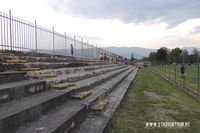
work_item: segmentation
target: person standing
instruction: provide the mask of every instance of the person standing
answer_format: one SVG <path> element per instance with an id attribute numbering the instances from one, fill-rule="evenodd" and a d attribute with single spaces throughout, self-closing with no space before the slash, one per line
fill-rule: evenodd
<path id="1" fill-rule="evenodd" d="M 100 60 L 103 60 L 103 53 L 101 53 L 100 56 Z"/>
<path id="2" fill-rule="evenodd" d="M 185 77 L 185 67 L 183 63 L 180 68 L 181 76 L 182 79 L 186 78 Z"/>
<path id="3" fill-rule="evenodd" d="M 73 56 L 74 50 L 73 49 L 73 45 L 71 43 L 71 56 Z"/>

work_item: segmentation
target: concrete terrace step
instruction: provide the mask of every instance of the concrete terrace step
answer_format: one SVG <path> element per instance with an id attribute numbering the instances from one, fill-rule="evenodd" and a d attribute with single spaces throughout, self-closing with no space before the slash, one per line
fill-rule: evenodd
<path id="1" fill-rule="evenodd" d="M 54 78 L 45 79 L 41 80 L 25 80 L 17 82 L 9 83 L 0 85 L 0 103 L 8 102 L 9 101 L 18 99 L 24 97 L 36 94 L 50 89 L 52 87 L 50 86 L 55 86 L 54 84 L 61 86 L 62 86 L 62 84 L 57 84 L 60 83 L 66 84 L 62 82 L 74 81 L 73 82 L 81 80 L 85 78 L 90 78 L 88 77 L 96 76 L 102 74 L 119 69 L 124 67 L 126 66 L 117 66 L 115 67 L 99 69 L 91 71 L 81 72 L 83 73 L 78 73 L 64 74 Z M 65 84 L 64 86 L 66 86 Z"/>
<path id="2" fill-rule="evenodd" d="M 96 101 L 97 103 L 97 100 L 102 99 L 103 99 L 119 85 L 124 79 L 125 78 L 134 70 L 135 70 L 135 67 L 133 67 L 128 70 L 122 73 L 116 77 L 110 80 L 108 80 L 110 81 L 103 84 L 105 85 L 100 86 L 96 86 L 96 87 L 92 89 L 92 95 L 86 99 L 84 101 L 86 105 L 90 108 L 95 104 Z"/>
<path id="3" fill-rule="evenodd" d="M 33 67 L 35 68 L 21 68 L 18 70 L 23 71 L 30 72 L 31 70 L 31 72 L 35 71 L 39 71 L 41 69 L 37 67 Z"/>
<path id="4" fill-rule="evenodd" d="M 14 82 L 18 81 L 26 79 L 25 78 L 26 72 L 16 71 L 10 71 L 6 72 L 0 72 L 0 84 L 5 83 L 12 82 L 16 81 Z"/>
<path id="5" fill-rule="evenodd" d="M 106 106 L 107 104 L 108 106 L 109 102 L 107 99 L 100 98 L 91 108 L 93 111 L 97 112 L 101 112 Z"/>
<path id="6" fill-rule="evenodd" d="M 88 71 L 102 68 L 108 68 L 116 66 L 119 66 L 119 64 L 112 64 L 108 65 L 99 65 L 91 66 L 77 67 L 67 68 L 51 69 L 47 69 L 34 72 L 29 72 L 25 75 L 27 76 L 25 77 L 32 78 L 40 79 L 46 76 L 43 75 L 51 73 L 55 73 L 57 75 L 65 74 L 69 74 L 73 73 L 78 72 Z"/>
<path id="7" fill-rule="evenodd" d="M 89 62 L 102 62 L 101 60 L 92 58 L 78 57 L 66 56 L 54 55 L 54 56 L 50 54 L 48 54 L 40 56 L 40 54 L 38 54 L 32 55 L 31 52 L 28 52 L 24 54 L 20 54 L 6 53 L 1 53 L 1 50 L 0 53 L 0 62 L 8 62 L 5 60 L 26 60 L 28 62 L 82 62 L 80 63 Z"/>
<path id="8" fill-rule="evenodd" d="M 55 69 L 69 67 L 80 67 L 84 66 L 99 65 L 112 64 L 108 62 L 88 62 L 84 61 L 86 62 L 37 62 L 21 63 L 1 63 L 1 68 L 0 70 L 3 71 L 17 71 L 22 69 L 23 68 L 40 68 L 41 70 L 44 69 Z"/>
<path id="9" fill-rule="evenodd" d="M 27 61 L 25 60 L 18 60 L 20 59 L 15 60 L 11 59 L 12 60 L 5 60 L 5 63 L 27 63 Z"/>
<path id="10" fill-rule="evenodd" d="M 31 58 L 29 57 L 38 58 L 58 58 L 56 59 L 60 58 L 58 59 L 62 58 L 67 59 L 65 58 L 69 59 L 73 59 L 86 60 L 97 60 L 91 57 L 77 57 L 64 55 L 56 54 L 52 55 L 51 53 L 44 53 L 44 51 L 42 52 L 41 50 L 40 52 L 30 51 L 24 52 L 26 51 L 21 52 L 23 51 L 14 51 L 4 50 L 0 50 L 0 56 L 4 56 L 9 57 L 7 56 L 14 57 L 26 57 Z"/>
<path id="11" fill-rule="evenodd" d="M 0 59 L 4 61 L 5 60 L 14 60 L 12 59 L 19 60 L 26 60 L 30 62 L 58 62 L 73 61 L 85 61 L 96 62 L 100 60 L 97 59 L 89 58 L 79 57 L 65 56 L 59 57 L 61 56 L 53 56 L 49 54 L 45 56 L 41 56 L 35 55 L 37 56 L 32 56 L 31 53 L 27 53 L 26 55 L 19 55 L 15 54 L 3 53 L 5 54 L 0 53 L 1 56 Z"/>
<path id="12" fill-rule="evenodd" d="M 80 101 L 78 100 L 68 100 L 68 102 L 58 107 L 57 108 L 46 115 L 42 117 L 37 121 L 28 124 L 18 130 L 17 129 L 17 133 L 52 133 L 54 132 L 59 133 L 70 132 L 79 127 L 79 126 L 84 120 L 87 116 L 87 104 L 85 104 L 85 100 Z M 120 80 L 122 80 L 119 78 L 123 78 L 122 75 L 126 77 L 133 69 L 129 69 L 127 70 L 114 78 L 113 77 L 113 81 Z M 98 86 L 102 88 L 109 84 L 110 80 L 106 80 L 108 81 L 100 85 Z M 119 81 L 109 85 L 109 88 L 111 88 L 115 87 L 118 82 L 121 82 Z M 98 97 L 99 96 L 96 96 L 96 100 Z M 89 102 L 93 102 L 91 101 L 86 101 Z M 42 130 L 37 130 L 40 129 Z"/>
<path id="13" fill-rule="evenodd" d="M 47 78 L 43 80 L 46 80 L 47 84 L 47 88 L 51 88 L 53 85 L 58 84 L 63 84 L 61 83 L 65 84 L 67 82 L 73 82 L 87 78 L 88 78 L 99 75 L 107 73 L 111 71 L 113 71 L 123 68 L 128 67 L 124 65 L 125 66 L 119 66 L 108 68 L 102 68 L 90 71 L 88 71 L 77 73 L 65 74 L 58 76 L 54 78 Z"/>
<path id="14" fill-rule="evenodd" d="M 75 84 L 74 83 L 70 83 L 68 82 L 66 83 L 53 85 L 52 88 L 55 89 L 59 90 L 66 89 L 70 87 L 75 86 Z"/>
<path id="15" fill-rule="evenodd" d="M 90 95 L 91 95 L 91 90 L 87 90 L 89 91 L 85 91 L 79 92 L 71 96 L 72 99 L 81 100 Z"/>
<path id="16" fill-rule="evenodd" d="M 8 102 L 9 101 L 14 100 L 27 96 L 35 94 L 46 90 L 46 82 L 44 81 L 28 80 L 24 80 L 15 82 L 0 84 L 0 103 Z"/>
<path id="17" fill-rule="evenodd" d="M 75 61 L 73 62 L 37 62 L 27 63 L 24 65 L 31 67 L 40 67 L 42 69 L 54 69 L 68 67 L 77 67 L 88 66 L 95 65 L 99 65 L 108 64 L 105 62 L 106 63 L 92 62 L 93 63 L 89 62 L 84 61 L 86 62 L 79 62 Z"/>
<path id="18" fill-rule="evenodd" d="M 17 130 L 15 133 L 57 133 L 66 133 L 71 132 L 81 124 L 87 116 L 87 106 L 81 103 L 83 102 L 75 100 L 70 100 L 63 104 L 63 105 L 58 107 L 54 110 L 50 112 L 37 121 L 32 123 L 29 123 L 23 127 Z"/>
<path id="19" fill-rule="evenodd" d="M 15 101 L 12 101 L 8 103 L 2 104 L 0 107 L 0 131 L 4 132 L 5 133 L 15 129 L 20 126 L 26 123 L 27 122 L 33 121 L 38 119 L 45 113 L 59 105 L 63 104 L 67 101 L 69 96 L 77 93 L 78 92 L 87 90 L 88 88 L 92 88 L 108 80 L 114 76 L 115 76 L 129 69 L 130 67 L 126 68 L 122 68 L 105 74 L 75 82 L 75 86 L 65 90 L 43 92 L 38 94 L 27 97 L 22 98 Z"/>
<path id="20" fill-rule="evenodd" d="M 136 71 L 134 71 L 123 81 L 122 82 L 119 86 L 108 95 L 106 99 L 108 99 L 109 103 L 106 107 L 104 111 L 99 115 L 98 116 L 92 113 L 89 114 L 86 120 L 82 123 L 80 127 L 76 132 L 77 133 L 103 133 L 106 128 L 109 122 L 115 111 L 119 105 L 121 101 L 126 93 L 131 83 L 135 77 L 137 73 L 137 69 L 134 70 Z"/>

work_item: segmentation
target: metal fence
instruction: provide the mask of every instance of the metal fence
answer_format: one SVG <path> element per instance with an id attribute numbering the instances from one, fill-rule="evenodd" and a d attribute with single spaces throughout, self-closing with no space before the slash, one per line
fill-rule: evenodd
<path id="1" fill-rule="evenodd" d="M 164 76 L 170 80 L 171 80 L 185 87 L 189 88 L 194 91 L 200 95 L 200 66 L 199 57 L 198 57 L 194 59 L 193 58 L 194 62 L 190 63 L 191 62 L 184 62 L 184 59 L 183 61 L 178 63 L 176 62 L 165 62 L 157 64 L 152 64 L 150 67 L 150 68 L 158 73 L 159 73 Z"/>
<path id="2" fill-rule="evenodd" d="M 87 42 L 84 42 L 82 38 L 79 38 L 75 36 L 71 37 L 66 35 L 66 31 L 64 34 L 59 33 L 54 30 L 53 26 L 52 29 L 48 29 L 38 25 L 36 20 L 32 23 L 14 16 L 11 14 L 11 10 L 9 10 L 9 13 L 0 12 L 0 50 L 7 50 L 24 51 L 29 52 L 31 51 L 48 53 L 52 54 L 71 55 L 71 45 L 73 46 L 74 56 L 99 58 L 100 53 L 106 53 L 110 55 L 112 54 L 112 53 L 106 50 L 99 48 L 96 46 L 92 45 Z"/>

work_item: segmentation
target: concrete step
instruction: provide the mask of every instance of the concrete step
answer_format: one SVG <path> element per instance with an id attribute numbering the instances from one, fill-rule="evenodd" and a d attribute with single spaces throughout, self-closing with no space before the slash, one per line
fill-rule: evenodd
<path id="1" fill-rule="evenodd" d="M 108 99 L 104 98 L 105 99 L 101 98 L 91 107 L 92 112 L 93 111 L 96 112 L 100 112 L 105 109 L 106 105 L 110 104 L 109 103 Z"/>
<path id="2" fill-rule="evenodd" d="M 66 103 L 58 107 L 57 108 L 46 115 L 45 115 L 39 119 L 39 120 L 32 123 L 27 124 L 23 127 L 17 130 L 17 133 L 54 133 L 52 132 L 58 133 L 71 132 L 75 129 L 77 129 L 87 116 L 87 104 L 85 104 L 85 100 L 80 101 L 78 100 L 69 100 Z M 127 76 L 127 72 L 131 73 L 130 72 L 130 69 L 120 74 L 120 75 L 113 78 L 115 81 L 119 79 L 119 76 Z M 107 82 L 103 83 L 98 87 L 103 88 L 109 84 L 110 80 L 107 80 Z M 112 88 L 117 85 L 113 84 L 108 86 L 110 87 L 108 88 Z M 37 129 L 41 129 L 40 131 Z M 119 82 L 114 82 L 117 83 Z M 98 98 L 97 96 L 96 99 Z"/>
<path id="3" fill-rule="evenodd" d="M 88 78 L 102 74 L 104 74 L 108 72 L 112 71 L 126 67 L 128 66 L 114 66 L 116 67 L 106 68 L 102 68 L 90 71 L 87 71 L 79 73 L 66 74 L 66 75 L 64 74 L 55 78 L 47 79 L 47 85 L 48 87 L 46 88 L 51 88 L 60 90 L 70 88 L 68 87 L 74 86 L 74 83 L 72 82 L 78 81 L 83 79 Z"/>
<path id="4" fill-rule="evenodd" d="M 51 69 L 47 69 L 34 72 L 28 72 L 26 75 L 27 78 L 32 79 L 41 79 L 46 77 L 45 74 L 54 73 L 58 76 L 64 74 L 69 74 L 73 73 L 78 72 L 88 71 L 102 68 L 111 68 L 109 67 L 120 66 L 117 64 L 111 64 L 109 65 L 97 65 L 93 66 L 77 67 L 67 68 Z"/>
<path id="5" fill-rule="evenodd" d="M 76 61 L 72 62 L 40 62 L 26 63 L 25 65 L 29 67 L 38 67 L 42 69 L 55 69 L 59 68 L 72 67 L 77 67 L 88 66 L 95 65 L 99 65 L 108 64 L 106 63 L 92 62 L 93 63 L 89 62 L 81 62 Z"/>
<path id="6" fill-rule="evenodd" d="M 38 67 L 30 67 L 28 68 L 19 68 L 20 71 L 30 72 L 39 71 L 41 69 Z"/>
<path id="7" fill-rule="evenodd" d="M 126 66 L 115 66 L 117 67 L 99 69 L 91 71 L 81 72 L 83 73 L 78 73 L 66 74 L 58 76 L 58 77 L 41 80 L 25 80 L 17 82 L 9 83 L 0 85 L 0 103 L 4 103 L 9 101 L 18 99 L 24 97 L 32 95 L 48 90 L 52 87 L 58 89 L 67 88 L 72 86 L 70 86 L 66 87 L 66 82 L 71 81 L 75 82 L 76 81 L 83 80 L 81 79 L 87 78 L 109 72 L 115 70 L 125 67 Z M 59 84 L 60 83 L 62 84 Z"/>
<path id="8" fill-rule="evenodd" d="M 61 90 L 69 88 L 75 86 L 75 83 L 66 82 L 68 83 L 57 84 L 52 86 L 53 89 Z"/>
<path id="9" fill-rule="evenodd" d="M 105 99 L 105 97 L 117 87 L 130 73 L 131 72 L 136 68 L 134 67 L 133 67 L 128 70 L 120 74 L 116 77 L 112 79 L 110 79 L 108 83 L 107 81 L 104 85 L 100 86 L 96 86 L 96 87 L 92 89 L 92 95 L 86 99 L 84 100 L 85 104 L 89 107 L 87 108 L 91 108 L 98 100 Z"/>
<path id="10" fill-rule="evenodd" d="M 75 86 L 65 90 L 53 91 L 48 91 L 27 97 L 22 98 L 18 100 L 12 101 L 8 103 L 2 104 L 0 107 L 0 131 L 4 132 L 5 133 L 15 129 L 20 126 L 28 122 L 34 121 L 38 119 L 45 113 L 59 105 L 63 104 L 67 101 L 69 96 L 81 91 L 85 91 L 89 88 L 92 88 L 98 85 L 123 72 L 129 69 L 130 67 L 126 68 L 123 68 L 113 71 L 97 76 L 89 78 L 79 81 L 75 82 Z"/>
<path id="11" fill-rule="evenodd" d="M 15 63 L 13 64 L 18 63 L 27 63 L 27 61 L 26 60 L 22 60 L 16 59 L 17 60 L 12 59 L 10 60 L 5 60 L 5 63 Z"/>
<path id="12" fill-rule="evenodd" d="M 105 108 L 105 110 L 99 114 L 97 115 L 96 115 L 93 113 L 89 113 L 87 118 L 81 125 L 79 129 L 74 132 L 79 133 L 103 133 L 105 130 L 109 122 L 115 111 L 119 105 L 121 101 L 126 93 L 131 83 L 135 77 L 138 69 L 135 69 L 126 79 L 122 81 L 120 85 L 109 94 L 106 99 L 108 99 L 109 103 Z"/>
<path id="13" fill-rule="evenodd" d="M 69 100 L 61 106 L 57 107 L 57 108 L 46 115 L 45 115 L 40 119 L 37 121 L 32 123 L 28 123 L 28 124 L 18 129 L 15 133 L 66 133 L 71 132 L 75 129 L 73 128 L 78 128 L 81 123 L 86 119 L 87 115 L 87 106 L 81 103 L 81 101 L 73 100 Z"/>
<path id="14" fill-rule="evenodd" d="M 15 56 L 15 55 L 11 53 L 7 53 L 0 51 L 0 55 L 1 57 L 4 56 Z"/>
<path id="15" fill-rule="evenodd" d="M 65 82 L 66 83 L 73 83 L 73 82 L 87 78 L 88 78 L 99 75 L 104 74 L 111 71 L 115 71 L 115 70 L 127 67 L 128 66 L 123 65 L 125 66 L 117 66 L 109 68 L 102 68 L 90 71 L 86 71 L 78 73 L 79 72 L 75 73 L 67 74 L 63 74 L 53 78 L 48 78 L 44 79 L 47 83 L 47 88 L 51 88 L 52 87 L 56 84 L 56 85 L 58 84 L 62 84 L 58 86 L 65 86 Z M 64 85 L 62 85 L 63 83 Z"/>
<path id="16" fill-rule="evenodd" d="M 81 100 L 85 99 L 84 98 L 89 96 L 90 94 L 91 96 L 91 90 L 87 90 L 89 91 L 85 91 L 79 92 L 71 96 L 72 99 Z"/>
<path id="17" fill-rule="evenodd" d="M 62 57 L 49 55 L 43 56 L 32 56 L 31 53 L 27 53 L 26 55 L 20 55 L 9 53 L 0 53 L 0 57 L 1 55 L 0 59 L 4 61 L 7 60 L 27 60 L 29 62 L 65 62 L 78 61 L 82 61 L 80 62 L 85 61 L 95 62 L 99 61 L 98 59 L 90 58 L 79 57 L 65 56 Z"/>
<path id="18" fill-rule="evenodd" d="M 7 72 L 0 72 L 0 84 L 5 83 L 12 82 L 21 81 L 19 80 L 24 80 L 25 78 L 26 72 L 16 71 L 9 71 Z"/>
<path id="19" fill-rule="evenodd" d="M 28 80 L 24 80 L 15 82 L 0 84 L 0 104 L 3 103 L 13 100 L 14 100 L 27 96 L 39 93 L 46 90 L 46 82 L 44 81 Z"/>
<path id="20" fill-rule="evenodd" d="M 23 68 L 40 68 L 41 70 L 48 69 L 56 69 L 60 68 L 75 67 L 89 66 L 94 65 L 104 65 L 109 63 L 105 62 L 91 62 L 93 63 L 89 62 L 79 62 L 75 61 L 77 62 L 37 62 L 21 63 L 1 63 L 1 71 L 17 71 L 22 69 Z"/>

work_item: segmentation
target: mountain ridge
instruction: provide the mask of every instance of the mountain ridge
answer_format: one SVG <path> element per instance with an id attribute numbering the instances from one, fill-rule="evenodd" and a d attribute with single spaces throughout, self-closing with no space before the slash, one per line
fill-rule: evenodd
<path id="1" fill-rule="evenodd" d="M 154 49 L 139 47 L 118 47 L 112 46 L 114 47 L 103 47 L 103 49 L 104 49 L 117 54 L 120 55 L 125 56 L 123 57 L 131 58 L 132 54 L 133 54 L 135 58 L 142 59 L 144 57 L 148 57 L 150 53 L 150 52 L 154 52 L 158 49 Z"/>
<path id="2" fill-rule="evenodd" d="M 147 48 L 141 47 L 121 47 L 114 46 L 110 47 L 103 47 L 103 49 L 104 49 L 117 54 L 120 55 L 125 56 L 123 57 L 131 58 L 131 55 L 134 54 L 134 57 L 140 59 L 142 59 L 144 57 L 148 57 L 150 53 L 151 52 L 155 52 L 158 50 L 156 49 Z M 193 49 L 196 48 L 197 48 L 198 51 L 200 51 L 200 48 L 194 47 L 183 47 L 180 49 L 185 49 L 190 53 L 192 53 Z"/>

